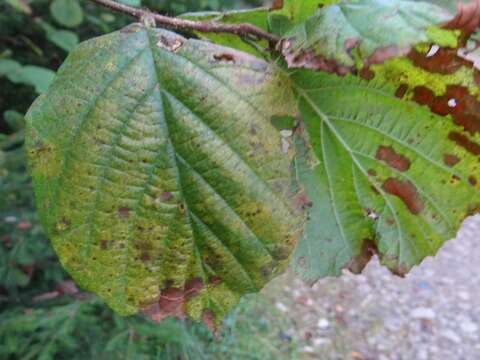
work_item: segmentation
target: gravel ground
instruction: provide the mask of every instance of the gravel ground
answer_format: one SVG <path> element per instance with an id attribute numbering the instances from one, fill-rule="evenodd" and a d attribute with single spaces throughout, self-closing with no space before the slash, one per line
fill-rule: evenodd
<path id="1" fill-rule="evenodd" d="M 330 278 L 321 280 L 312 289 L 290 273 L 279 279 L 265 292 L 272 300 L 278 310 L 293 320 L 295 326 L 287 336 L 300 339 L 302 346 L 302 359 L 407 360 L 480 360 L 480 277 L 479 273 L 480 249 L 480 216 L 466 221 L 456 240 L 448 242 L 436 257 L 427 259 L 404 279 L 393 276 L 376 261 L 372 261 L 361 276 L 345 273 L 340 279 Z"/>

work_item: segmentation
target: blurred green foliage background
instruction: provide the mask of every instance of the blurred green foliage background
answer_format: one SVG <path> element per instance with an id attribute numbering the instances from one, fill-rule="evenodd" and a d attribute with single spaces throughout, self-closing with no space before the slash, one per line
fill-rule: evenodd
<path id="1" fill-rule="evenodd" d="M 97 298 L 78 289 L 61 267 L 37 220 L 23 145 L 23 116 L 36 96 L 46 90 L 56 71 L 71 49 L 80 41 L 119 29 L 133 20 L 111 12 L 89 1 L 71 0 L 0 0 L 0 359 L 291 359 L 296 357 L 298 344 L 287 332 L 292 325 L 278 315 L 268 300 L 261 296 L 252 296 L 244 300 L 239 307 L 225 322 L 221 340 L 216 340 L 203 325 L 170 318 L 159 326 L 140 316 L 121 318 L 113 313 Z M 188 11 L 229 9 L 261 5 L 261 0 L 238 1 L 234 0 L 122 0 L 132 6 L 145 6 L 165 14 L 173 15 Z"/>

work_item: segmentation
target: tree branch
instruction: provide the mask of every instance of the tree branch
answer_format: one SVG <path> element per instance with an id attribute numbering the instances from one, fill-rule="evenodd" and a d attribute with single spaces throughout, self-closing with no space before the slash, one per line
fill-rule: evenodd
<path id="1" fill-rule="evenodd" d="M 165 16 L 150 11 L 121 4 L 113 0 L 90 0 L 96 3 L 115 11 L 119 12 L 141 19 L 147 17 L 151 17 L 161 26 L 177 30 L 193 30 L 206 33 L 231 33 L 242 37 L 253 36 L 259 39 L 263 39 L 275 44 L 281 39 L 278 36 L 267 32 L 260 28 L 248 23 L 234 24 L 228 24 L 212 21 L 196 21 Z"/>

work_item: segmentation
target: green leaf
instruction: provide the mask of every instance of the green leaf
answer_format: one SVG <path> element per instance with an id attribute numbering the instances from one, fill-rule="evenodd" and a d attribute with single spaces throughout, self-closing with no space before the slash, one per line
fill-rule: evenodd
<path id="1" fill-rule="evenodd" d="M 0 76 L 6 76 L 8 77 L 14 74 L 21 72 L 22 68 L 21 64 L 14 60 L 8 59 L 0 59 Z"/>
<path id="2" fill-rule="evenodd" d="M 61 48 L 68 52 L 72 50 L 78 44 L 79 40 L 78 36 L 74 33 L 70 31 L 60 30 L 54 30 L 56 31 L 47 33 L 47 38 L 52 42 Z"/>
<path id="3" fill-rule="evenodd" d="M 280 14 L 288 17 L 292 24 L 298 24 L 305 21 L 323 7 L 326 6 L 338 3 L 341 0 L 284 0 L 284 4 L 282 9 L 275 11 L 276 14 Z"/>
<path id="4" fill-rule="evenodd" d="M 36 92 L 41 94 L 46 91 L 53 80 L 55 73 L 49 69 L 32 65 L 25 65 L 19 73 L 14 76 L 9 76 L 9 79 L 13 82 L 18 83 L 22 83 L 26 84 L 31 85 L 35 88 Z"/>
<path id="5" fill-rule="evenodd" d="M 77 0 L 53 0 L 50 6 L 50 10 L 51 14 L 56 21 L 61 25 L 68 27 L 75 27 L 79 25 L 83 22 L 83 11 L 79 4 Z"/>
<path id="6" fill-rule="evenodd" d="M 46 91 L 55 74 L 54 72 L 46 68 L 30 65 L 23 66 L 14 60 L 6 59 L 0 59 L 0 76 L 6 76 L 11 81 L 15 83 L 21 83 L 34 86 L 36 91 L 39 93 Z"/>
<path id="7" fill-rule="evenodd" d="M 64 266 L 81 286 L 95 292 L 120 314 L 127 315 L 142 311 L 159 321 L 167 316 L 186 314 L 216 325 L 243 294 L 258 291 L 266 282 L 283 271 L 302 228 L 302 216 L 292 209 L 290 189 L 290 166 L 292 151 L 285 153 L 282 139 L 270 121 L 271 116 L 290 115 L 296 104 L 289 89 L 289 80 L 276 72 L 266 63 L 247 54 L 198 40 L 188 40 L 167 31 L 146 29 L 137 24 L 120 31 L 82 43 L 70 54 L 48 92 L 37 100 L 27 114 L 28 149 L 39 213 L 44 226 Z"/>
<path id="8" fill-rule="evenodd" d="M 308 282 L 315 282 L 319 277 L 338 275 L 344 267 L 356 272 L 361 271 L 372 255 L 378 253 L 382 263 L 397 274 L 403 275 L 429 255 L 434 255 L 446 240 L 453 238 L 465 218 L 480 210 L 480 170 L 478 166 L 480 146 L 467 137 L 460 127 L 449 118 L 431 113 L 428 108 L 399 98 L 396 86 L 373 80 L 369 82 L 349 76 L 342 78 L 330 74 L 301 70 L 291 76 L 297 87 L 304 127 L 297 139 L 298 153 L 295 163 L 296 172 L 306 194 L 303 204 L 310 211 L 304 237 L 299 243 L 295 256 L 295 268 Z"/>
<path id="9" fill-rule="evenodd" d="M 64 30 L 59 30 L 55 28 L 46 22 L 39 20 L 38 23 L 46 33 L 47 39 L 56 45 L 68 52 L 69 52 L 78 44 L 79 40 L 78 36 L 74 33 L 70 31 Z"/>
<path id="10" fill-rule="evenodd" d="M 28 15 L 31 15 L 32 11 L 32 10 L 27 1 L 23 0 L 6 0 L 7 3 L 15 9 Z"/>
<path id="11" fill-rule="evenodd" d="M 24 126 L 24 115 L 14 110 L 8 110 L 3 113 L 3 117 L 5 121 L 13 131 L 17 131 L 21 130 Z"/>
<path id="12" fill-rule="evenodd" d="M 356 62 L 360 61 L 366 64 L 382 63 L 387 59 L 404 55 L 415 45 L 419 43 L 432 41 L 444 45 L 452 45 L 452 33 L 448 31 L 431 31 L 432 26 L 448 22 L 452 17 L 451 13 L 437 6 L 427 3 L 402 0 L 360 0 L 354 3 L 346 2 L 322 8 L 316 14 L 287 33 L 282 43 L 282 51 L 290 67 L 302 67 L 316 69 L 344 74 L 356 69 Z"/>

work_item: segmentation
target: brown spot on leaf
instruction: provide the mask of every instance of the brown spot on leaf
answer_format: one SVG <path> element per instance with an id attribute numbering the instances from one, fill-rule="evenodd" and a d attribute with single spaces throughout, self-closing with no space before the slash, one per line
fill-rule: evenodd
<path id="1" fill-rule="evenodd" d="M 185 42 L 185 38 L 178 36 L 168 36 L 161 34 L 158 37 L 158 39 L 157 46 L 161 48 L 167 49 L 168 51 L 175 52 L 181 48 Z"/>
<path id="2" fill-rule="evenodd" d="M 477 185 L 477 181 L 476 177 L 472 176 L 469 176 L 468 180 L 469 182 L 472 186 L 476 186 Z"/>
<path id="3" fill-rule="evenodd" d="M 362 244 L 362 248 L 360 254 L 347 263 L 346 268 L 350 271 L 355 274 L 359 274 L 363 271 L 365 267 L 374 255 L 378 253 L 378 248 L 374 241 L 370 239 L 365 239 Z"/>
<path id="4" fill-rule="evenodd" d="M 399 264 L 397 267 L 389 269 L 391 273 L 402 278 L 403 278 L 408 274 L 409 270 L 407 266 L 403 264 Z"/>
<path id="5" fill-rule="evenodd" d="M 377 172 L 373 169 L 370 169 L 367 171 L 368 175 L 373 177 L 377 176 Z"/>
<path id="6" fill-rule="evenodd" d="M 452 175 L 450 183 L 451 182 L 453 184 L 460 181 L 462 179 L 457 175 Z"/>
<path id="7" fill-rule="evenodd" d="M 103 251 L 104 250 L 108 249 L 109 246 L 109 242 L 106 240 L 101 240 L 100 243 L 100 247 Z"/>
<path id="8" fill-rule="evenodd" d="M 401 84 L 397 89 L 395 93 L 395 96 L 399 98 L 403 98 L 408 90 L 408 85 L 406 84 Z"/>
<path id="9" fill-rule="evenodd" d="M 159 297 L 157 301 L 143 309 L 143 312 L 155 321 L 159 323 L 166 318 L 171 316 L 183 319 L 186 313 L 185 308 L 186 302 L 192 297 L 199 293 L 204 288 L 203 281 L 199 278 L 195 278 L 185 283 L 183 289 L 179 288 L 175 288 L 168 286 L 164 289 L 160 291 Z"/>
<path id="10" fill-rule="evenodd" d="M 445 94 L 441 96 L 435 96 L 433 92 L 427 88 L 423 86 L 416 87 L 414 90 L 414 95 L 413 99 L 417 102 L 423 105 L 427 105 L 433 112 L 443 116 L 450 115 L 452 116 L 456 124 L 463 127 L 466 131 L 473 135 L 480 131 L 480 103 L 475 96 L 471 95 L 467 87 L 455 85 L 449 85 L 446 90 Z"/>
<path id="11" fill-rule="evenodd" d="M 120 217 L 120 218 L 124 219 L 128 219 L 130 216 L 130 209 L 127 207 L 123 207 L 118 209 L 118 213 Z"/>
<path id="12" fill-rule="evenodd" d="M 450 132 L 448 138 L 452 141 L 453 141 L 466 150 L 474 155 L 480 155 L 480 146 L 477 142 L 472 141 L 466 136 L 458 132 Z"/>
<path id="13" fill-rule="evenodd" d="M 408 54 L 408 58 L 417 66 L 431 73 L 437 73 L 445 75 L 454 73 L 463 66 L 472 68 L 473 64 L 457 55 L 457 50 L 450 48 L 439 48 L 437 52 L 432 56 L 428 57 L 419 51 L 413 50 Z"/>
<path id="14" fill-rule="evenodd" d="M 408 171 L 411 165 L 411 161 L 403 155 L 399 154 L 390 146 L 380 146 L 377 151 L 376 159 L 384 162 L 388 164 L 389 166 L 402 172 Z"/>
<path id="15" fill-rule="evenodd" d="M 280 42 L 280 47 L 289 68 L 304 68 L 329 72 L 338 74 L 339 75 L 345 75 L 354 70 L 353 67 L 350 67 L 340 64 L 334 60 L 330 60 L 316 54 L 314 50 L 310 48 L 308 49 L 302 49 L 298 50 L 292 47 L 292 39 L 285 39 Z"/>
<path id="16" fill-rule="evenodd" d="M 359 73 L 360 77 L 366 80 L 371 80 L 375 77 L 375 73 L 368 67 L 363 67 L 360 71 Z"/>
<path id="17" fill-rule="evenodd" d="M 479 213 L 480 213 L 480 204 L 476 203 L 478 204 L 471 204 L 467 210 L 466 215 L 466 217 L 475 215 Z"/>
<path id="18" fill-rule="evenodd" d="M 454 166 L 460 162 L 460 158 L 457 157 L 457 156 L 450 154 L 444 154 L 443 160 L 444 160 L 445 165 L 450 166 L 448 167 L 452 167 Z"/>
<path id="19" fill-rule="evenodd" d="M 396 196 L 402 200 L 412 214 L 417 215 L 422 212 L 424 208 L 424 204 L 419 195 L 418 191 L 415 186 L 411 181 L 407 180 L 403 181 L 395 178 L 388 178 L 383 185 L 383 189 L 388 193 L 392 195 Z"/>
<path id="20" fill-rule="evenodd" d="M 220 62 L 235 63 L 235 58 L 233 54 L 227 53 L 221 53 L 219 54 L 214 54 L 213 57 L 215 61 Z"/>

